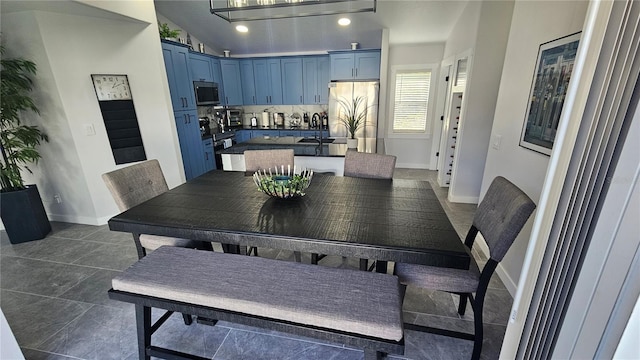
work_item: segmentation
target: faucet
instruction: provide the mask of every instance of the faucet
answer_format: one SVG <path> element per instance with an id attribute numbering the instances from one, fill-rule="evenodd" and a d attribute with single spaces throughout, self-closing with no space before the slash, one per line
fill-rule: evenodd
<path id="1" fill-rule="evenodd" d="M 317 129 L 317 133 L 315 135 L 315 140 L 318 141 L 318 145 L 316 148 L 316 156 L 324 154 L 323 153 L 323 149 L 322 134 L 322 130 L 319 126 Z"/>

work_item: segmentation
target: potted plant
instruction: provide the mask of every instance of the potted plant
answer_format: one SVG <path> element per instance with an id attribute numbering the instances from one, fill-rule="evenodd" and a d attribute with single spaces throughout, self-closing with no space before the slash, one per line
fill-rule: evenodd
<path id="1" fill-rule="evenodd" d="M 0 77 L 0 185 L 0 214 L 11 243 L 17 243 L 44 238 L 49 233 L 51 228 L 36 185 L 25 185 L 21 174 L 22 170 L 31 171 L 26 164 L 39 162 L 40 155 L 36 148 L 42 141 L 48 141 L 47 135 L 41 132 L 37 127 L 21 124 L 20 115 L 25 112 L 34 112 L 39 115 L 38 109 L 30 95 L 33 83 L 30 77 L 36 74 L 36 66 L 33 62 L 19 58 L 4 59 L 5 48 L 0 45 L 1 64 Z"/>
<path id="2" fill-rule="evenodd" d="M 170 29 L 167 23 L 162 23 L 158 22 L 159 32 L 161 38 L 170 40 L 177 41 L 177 38 L 181 31 L 182 30 L 174 29 L 175 30 Z"/>
<path id="3" fill-rule="evenodd" d="M 358 141 L 355 137 L 355 133 L 363 126 L 366 120 L 367 102 L 367 98 L 359 96 L 359 97 L 354 98 L 350 101 L 344 98 L 338 99 L 341 109 L 339 112 L 338 118 L 345 126 L 350 136 L 347 140 L 347 148 L 357 148 Z"/>

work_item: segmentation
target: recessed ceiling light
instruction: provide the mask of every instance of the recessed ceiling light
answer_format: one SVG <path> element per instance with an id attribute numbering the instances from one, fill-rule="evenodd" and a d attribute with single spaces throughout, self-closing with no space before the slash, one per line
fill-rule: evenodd
<path id="1" fill-rule="evenodd" d="M 346 26 L 350 24 L 351 22 L 352 21 L 348 18 L 341 18 L 338 20 L 338 24 L 342 26 Z"/>
<path id="2" fill-rule="evenodd" d="M 248 27 L 244 25 L 237 25 L 236 28 L 237 31 L 240 32 L 244 33 L 248 32 Z"/>

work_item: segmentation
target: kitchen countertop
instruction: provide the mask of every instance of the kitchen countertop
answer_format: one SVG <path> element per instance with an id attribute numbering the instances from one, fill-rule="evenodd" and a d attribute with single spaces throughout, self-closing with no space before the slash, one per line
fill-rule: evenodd
<path id="1" fill-rule="evenodd" d="M 241 128 L 236 129 L 239 130 L 290 130 L 310 132 L 317 132 L 320 130 L 319 129 L 304 127 L 289 127 L 285 126 L 281 127 L 267 127 L 269 128 L 262 127 L 258 127 L 244 126 Z M 328 131 L 328 129 L 321 129 L 324 131 Z"/>
<path id="2" fill-rule="evenodd" d="M 290 149 L 294 149 L 294 156 L 312 156 L 335 157 L 344 157 L 347 150 L 346 139 L 336 139 L 333 143 L 323 144 L 321 149 L 317 143 L 298 143 L 303 137 L 282 136 L 282 137 L 274 136 L 268 137 L 259 137 L 253 138 L 245 142 L 234 145 L 220 152 L 220 154 L 232 154 L 241 155 L 246 150 Z"/>

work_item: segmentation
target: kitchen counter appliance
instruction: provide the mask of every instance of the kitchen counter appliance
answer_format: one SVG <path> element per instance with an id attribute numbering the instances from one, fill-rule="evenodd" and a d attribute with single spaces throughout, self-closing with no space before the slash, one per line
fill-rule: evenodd
<path id="1" fill-rule="evenodd" d="M 201 106 L 216 106 L 220 104 L 219 93 L 219 85 L 214 82 L 210 82 L 194 81 L 194 90 L 196 101 L 196 105 Z"/>

